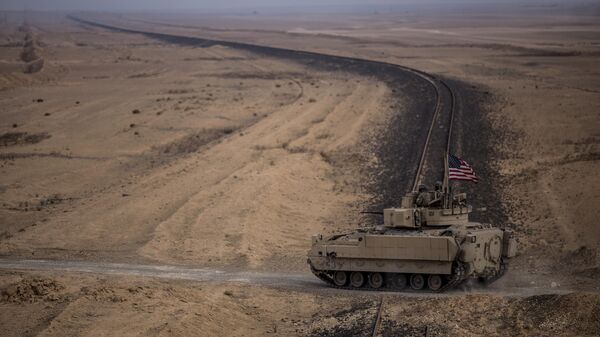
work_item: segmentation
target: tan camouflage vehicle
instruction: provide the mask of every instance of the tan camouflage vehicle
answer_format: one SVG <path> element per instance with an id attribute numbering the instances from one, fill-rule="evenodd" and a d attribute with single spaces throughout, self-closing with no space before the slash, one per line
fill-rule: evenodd
<path id="1" fill-rule="evenodd" d="M 384 222 L 382 226 L 360 229 L 350 233 L 325 237 L 317 234 L 312 237 L 312 247 L 308 253 L 308 263 L 313 273 L 322 280 L 336 287 L 355 289 L 395 289 L 400 290 L 409 287 L 415 290 L 443 291 L 456 285 L 469 278 L 476 278 L 485 283 L 491 283 L 503 275 L 507 267 L 508 259 L 516 255 L 516 242 L 511 231 L 469 221 L 469 214 L 472 210 L 471 206 L 466 204 L 466 193 L 451 195 L 436 190 L 436 192 L 413 192 L 402 198 L 401 207 L 383 210 Z"/>

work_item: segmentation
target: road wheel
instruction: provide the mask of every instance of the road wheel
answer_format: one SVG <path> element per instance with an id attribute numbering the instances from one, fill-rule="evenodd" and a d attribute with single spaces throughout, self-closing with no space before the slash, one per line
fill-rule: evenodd
<path id="1" fill-rule="evenodd" d="M 405 274 L 394 274 L 393 277 L 393 281 L 392 281 L 395 288 L 399 290 L 405 289 L 408 284 L 408 282 L 407 278 Z"/>
<path id="2" fill-rule="evenodd" d="M 442 278 L 438 275 L 429 275 L 427 282 L 429 289 L 436 291 L 440 289 L 442 285 Z"/>
<path id="3" fill-rule="evenodd" d="M 375 272 L 377 273 L 374 273 L 370 274 L 369 281 L 369 286 L 374 289 L 378 289 L 382 287 L 383 283 L 383 277 L 381 273 Z"/>
<path id="4" fill-rule="evenodd" d="M 333 280 L 336 286 L 342 286 L 346 285 L 347 281 L 347 276 L 346 272 L 342 271 L 336 271 L 333 276 Z"/>
<path id="5" fill-rule="evenodd" d="M 359 272 L 352 272 L 350 276 L 350 282 L 351 286 L 355 288 L 359 288 L 363 286 L 364 284 L 365 279 L 363 273 Z"/>
<path id="6" fill-rule="evenodd" d="M 422 274 L 412 274 L 410 278 L 410 284 L 411 288 L 415 290 L 422 290 L 425 284 L 425 280 Z"/>

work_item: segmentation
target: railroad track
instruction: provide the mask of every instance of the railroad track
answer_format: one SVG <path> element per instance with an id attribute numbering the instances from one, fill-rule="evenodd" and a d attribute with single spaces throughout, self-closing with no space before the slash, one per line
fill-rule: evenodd
<path id="1" fill-rule="evenodd" d="M 431 77 L 432 83 L 434 85 L 437 95 L 437 99 L 435 112 L 431 120 L 426 140 L 423 145 L 419 163 L 413 182 L 412 191 L 416 192 L 419 185 L 426 181 L 430 184 L 432 178 L 436 179 L 431 175 L 426 180 L 425 174 L 426 164 L 440 160 L 450 153 L 454 115 L 456 108 L 456 98 L 452 89 L 444 80 Z M 445 124 L 447 125 L 443 128 L 447 131 L 436 134 L 436 125 Z M 438 144 L 437 149 L 432 149 L 431 143 L 434 138 Z M 447 107 L 442 98 L 445 92 L 448 97 Z M 439 147 L 440 143 L 445 143 L 443 147 Z"/>
<path id="2" fill-rule="evenodd" d="M 372 335 L 372 337 L 377 337 L 382 318 L 382 314 L 384 306 L 385 297 L 382 297 L 380 301 L 375 319 Z"/>

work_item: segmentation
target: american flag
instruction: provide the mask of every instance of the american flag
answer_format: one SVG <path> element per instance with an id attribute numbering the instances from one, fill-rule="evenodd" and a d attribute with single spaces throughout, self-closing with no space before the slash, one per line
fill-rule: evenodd
<path id="1" fill-rule="evenodd" d="M 463 180 L 472 181 L 476 183 L 478 182 L 478 178 L 472 168 L 468 163 L 461 159 L 449 153 L 448 162 L 449 167 L 448 176 L 448 180 Z"/>

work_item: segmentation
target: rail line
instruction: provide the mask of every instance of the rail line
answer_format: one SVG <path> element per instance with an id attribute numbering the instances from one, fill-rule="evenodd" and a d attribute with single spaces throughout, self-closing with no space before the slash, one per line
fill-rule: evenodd
<path id="1" fill-rule="evenodd" d="M 450 148 L 454 115 L 456 104 L 455 95 L 450 86 L 444 81 L 440 79 L 432 79 L 437 95 L 436 109 L 429 126 L 427 137 L 423 146 L 417 170 L 413 182 L 412 191 L 416 192 L 419 185 L 422 183 L 424 174 L 423 171 L 430 148 L 430 144 L 433 131 L 435 128 L 436 123 L 441 114 L 444 107 L 442 100 L 442 91 L 440 87 L 444 88 L 448 91 L 450 100 L 449 109 L 449 120 L 447 128 L 446 144 L 445 149 L 445 154 L 449 154 Z"/>
<path id="2" fill-rule="evenodd" d="M 450 115 L 450 119 L 448 127 L 448 132 L 446 150 L 446 154 L 450 154 L 450 148 L 452 136 L 454 119 L 454 113 L 456 110 L 456 97 L 454 92 L 450 86 L 444 81 L 440 80 L 441 84 L 446 87 L 451 96 L 451 104 L 450 108 L 451 110 Z"/>
<path id="3" fill-rule="evenodd" d="M 456 96 L 449 84 L 442 79 L 436 78 L 436 87 L 438 98 L 435 115 L 433 116 L 425 143 L 422 148 L 421 159 L 415 177 L 412 192 L 417 191 L 418 186 L 422 183 L 425 175 L 424 170 L 428 160 L 433 161 L 441 160 L 445 155 L 449 155 L 452 137 L 454 119 L 454 115 L 456 108 Z M 440 128 L 445 124 L 446 135 L 439 134 L 436 136 L 444 138 L 444 153 L 429 154 L 432 150 L 431 145 L 432 134 L 436 128 L 434 127 L 438 124 Z M 442 92 L 447 92 L 449 104 L 446 108 L 442 101 Z M 442 144 L 435 144 L 439 147 L 438 151 L 442 149 Z M 447 110 L 446 116 L 442 110 Z"/>
<path id="4" fill-rule="evenodd" d="M 375 319 L 373 330 L 372 337 L 377 337 L 382 318 L 382 314 L 384 306 L 385 297 L 382 297 L 380 301 Z"/>

